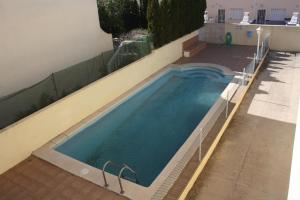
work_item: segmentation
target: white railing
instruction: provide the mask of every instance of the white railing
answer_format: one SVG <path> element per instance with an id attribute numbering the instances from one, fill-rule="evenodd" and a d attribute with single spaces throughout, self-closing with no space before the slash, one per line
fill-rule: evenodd
<path id="1" fill-rule="evenodd" d="M 264 56 L 265 56 L 269 49 L 270 43 L 270 35 L 269 35 L 262 41 L 262 45 L 259 48 L 259 53 L 258 57 L 254 52 L 254 55 L 251 62 L 244 68 L 242 74 L 242 78 L 240 84 L 243 85 L 247 84 L 247 81 L 251 78 L 254 73 L 256 69 L 256 68 Z"/>
<path id="2" fill-rule="evenodd" d="M 259 49 L 259 55 L 258 57 L 260 61 L 264 56 L 268 50 L 270 45 L 270 35 L 267 35 L 264 40 L 263 40 L 261 45 Z"/>

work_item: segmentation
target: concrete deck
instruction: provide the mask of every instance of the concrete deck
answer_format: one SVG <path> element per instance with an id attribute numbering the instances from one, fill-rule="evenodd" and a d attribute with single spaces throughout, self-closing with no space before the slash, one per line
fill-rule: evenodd
<path id="1" fill-rule="evenodd" d="M 296 55 L 281 53 L 271 53 L 269 64 L 261 73 L 255 81 L 235 117 L 223 137 L 219 145 L 200 176 L 189 195 L 188 199 L 223 200 L 250 200 L 254 199 L 271 200 L 282 200 L 287 198 L 292 155 L 292 150 L 294 137 L 298 103 L 300 92 L 300 54 Z"/>

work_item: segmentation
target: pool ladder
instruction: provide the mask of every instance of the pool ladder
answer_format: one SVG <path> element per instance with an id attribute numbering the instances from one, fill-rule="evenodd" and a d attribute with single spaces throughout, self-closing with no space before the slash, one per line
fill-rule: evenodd
<path id="1" fill-rule="evenodd" d="M 134 175 L 135 179 L 136 180 L 129 179 L 128 177 L 125 179 L 132 181 L 136 183 L 138 182 L 137 179 L 137 175 L 135 171 L 126 164 L 123 164 L 122 167 L 120 170 L 118 174 L 118 180 L 120 188 L 120 193 L 123 194 L 125 193 L 122 183 L 121 178 L 124 171 L 127 170 L 129 171 Z M 107 161 L 103 166 L 102 169 L 102 173 L 104 181 L 104 186 L 107 187 L 109 186 L 107 180 L 105 173 L 105 168 L 106 170 L 107 166 L 111 165 L 117 167 L 121 167 L 121 166 L 118 165 L 111 161 Z"/>

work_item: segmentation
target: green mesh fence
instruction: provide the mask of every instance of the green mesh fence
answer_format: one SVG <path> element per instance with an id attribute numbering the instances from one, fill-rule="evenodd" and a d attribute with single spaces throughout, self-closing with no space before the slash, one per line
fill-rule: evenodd
<path id="1" fill-rule="evenodd" d="M 0 104 L 0 128 L 3 128 L 8 125 L 25 117 L 57 100 L 57 95 L 53 81 L 53 76 L 51 76 L 31 87 L 18 92 L 14 94 L 1 99 Z"/>
<path id="2" fill-rule="evenodd" d="M 67 68 L 51 75 L 42 81 L 30 87 L 8 96 L 0 98 L 0 129 L 5 127 L 27 116 L 40 109 L 65 96 L 102 77 L 106 76 L 108 73 L 107 68 L 107 64 L 115 51 L 109 51 L 103 53 L 100 55 L 93 58 Z"/>
<path id="3" fill-rule="evenodd" d="M 110 60 L 107 65 L 108 73 L 110 73 L 119 69 L 143 57 L 151 53 L 151 40 L 149 36 L 145 36 L 133 41 L 126 41 L 122 42 L 120 46 L 114 54 Z"/>
<path id="4" fill-rule="evenodd" d="M 89 64 L 90 66 L 94 65 L 94 60 L 92 59 L 87 61 L 86 61 L 65 69 L 58 72 L 54 73 L 54 79 L 56 87 L 59 97 L 63 97 L 81 88 L 89 83 L 89 77 L 88 68 Z"/>

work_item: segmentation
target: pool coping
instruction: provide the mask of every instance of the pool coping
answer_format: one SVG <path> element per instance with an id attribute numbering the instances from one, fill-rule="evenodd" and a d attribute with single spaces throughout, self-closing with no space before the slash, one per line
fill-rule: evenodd
<path id="1" fill-rule="evenodd" d="M 125 96 L 115 100 L 112 104 L 110 104 L 101 111 L 96 111 L 94 115 L 87 117 L 87 119 L 75 125 L 65 132 L 61 134 L 33 153 L 34 155 L 55 165 L 73 174 L 103 187 L 104 183 L 102 174 L 102 170 L 95 168 L 58 152 L 53 149 L 55 147 L 79 132 L 80 130 L 112 110 L 135 94 L 143 89 L 158 79 L 166 73 L 174 68 L 187 68 L 193 66 L 209 68 L 210 67 L 221 69 L 224 75 L 235 75 L 232 81 L 227 86 L 221 94 L 219 98 L 207 113 L 184 143 L 174 155 L 169 162 L 148 188 L 131 182 L 124 179 L 122 181 L 125 192 L 123 195 L 132 199 L 150 199 L 158 190 L 172 171 L 184 156 L 188 149 L 198 136 L 202 126 L 207 123 L 216 110 L 224 100 L 228 94 L 228 90 L 233 88 L 237 85 L 234 81 L 237 76 L 229 69 L 223 66 L 209 63 L 188 63 L 190 64 L 179 65 L 171 64 L 141 82 L 140 86 L 127 93 L 127 91 Z M 116 176 L 106 172 L 106 175 L 109 185 L 107 189 L 117 193 L 120 192 L 119 182 Z"/>

